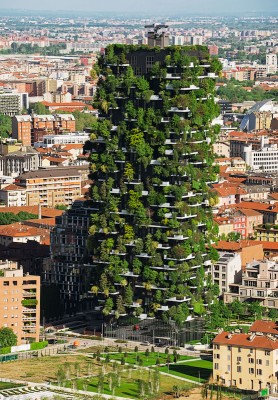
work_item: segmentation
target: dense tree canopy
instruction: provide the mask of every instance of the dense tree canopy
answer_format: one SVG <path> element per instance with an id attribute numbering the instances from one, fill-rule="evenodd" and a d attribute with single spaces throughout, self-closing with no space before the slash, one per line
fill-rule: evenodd
<path id="1" fill-rule="evenodd" d="M 12 129 L 12 120 L 10 116 L 6 115 L 0 114 L 0 137 L 3 138 L 7 138 L 11 135 Z"/>
<path id="2" fill-rule="evenodd" d="M 260 86 L 254 86 L 250 92 L 246 90 L 243 86 L 233 82 L 228 82 L 226 86 L 223 86 L 218 89 L 217 93 L 222 99 L 228 100 L 232 102 L 255 101 L 261 101 L 265 99 L 278 99 L 278 90 L 272 90 L 267 92 L 263 90 Z M 244 86 L 248 86 L 248 82 L 246 82 Z"/>
<path id="3" fill-rule="evenodd" d="M 18 222 L 30 219 L 34 219 L 38 218 L 38 215 L 25 212 L 22 211 L 17 214 L 15 214 L 11 212 L 6 212 L 0 213 L 0 225 L 6 225 L 11 224 L 15 222 Z"/>
<path id="4" fill-rule="evenodd" d="M 7 327 L 3 327 L 1 328 L 0 329 L 0 347 L 16 346 L 15 345 L 17 344 L 17 337 L 13 330 Z"/>

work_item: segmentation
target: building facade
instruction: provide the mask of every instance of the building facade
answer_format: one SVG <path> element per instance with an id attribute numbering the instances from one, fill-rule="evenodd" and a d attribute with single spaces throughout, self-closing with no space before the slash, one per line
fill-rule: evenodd
<path id="1" fill-rule="evenodd" d="M 219 384 L 229 387 L 236 387 L 243 390 L 250 390 L 256 392 L 266 389 L 271 393 L 277 393 L 278 363 L 278 342 L 274 335 L 265 335 L 261 332 L 247 334 L 239 333 L 221 332 L 213 341 L 213 380 Z"/>
<path id="2" fill-rule="evenodd" d="M 224 302 L 229 303 L 236 299 L 242 302 L 251 300 L 252 301 L 256 300 L 258 302 L 263 306 L 269 308 L 278 308 L 278 266 L 275 261 L 263 260 L 265 261 L 254 261 L 247 264 L 242 274 L 242 280 L 238 283 L 233 283 L 229 285 L 228 291 L 224 293 Z"/>
<path id="3" fill-rule="evenodd" d="M 190 313 L 189 308 L 198 292 L 203 302 L 207 291 L 205 282 L 210 270 L 212 252 L 208 252 L 207 224 L 212 220 L 207 182 L 216 180 L 215 168 L 212 164 L 212 145 L 216 136 L 210 121 L 220 113 L 212 95 L 217 68 L 211 63 L 207 49 L 197 47 L 192 53 L 190 47 L 177 48 L 171 47 L 158 50 L 115 45 L 107 47 L 105 55 L 100 61 L 101 73 L 105 74 L 109 67 L 109 76 L 100 81 L 96 97 L 101 112 L 99 124 L 91 138 L 91 153 L 92 203 L 95 210 L 91 215 L 88 243 L 92 251 L 92 263 L 96 272 L 91 283 L 93 297 L 103 315 L 133 313 L 142 317 L 168 315 L 178 309 L 185 319 Z M 103 98 L 112 101 L 110 109 L 103 107 Z M 165 97 L 161 96 L 161 90 L 165 91 Z M 177 319 L 177 314 L 173 313 L 173 318 Z M 200 115 L 201 108 L 205 119 Z"/>
<path id="4" fill-rule="evenodd" d="M 23 269 L 18 269 L 17 263 L 5 261 L 0 261 L 0 268 L 1 273 L 0 280 L 0 306 L 1 310 L 0 315 L 0 327 L 10 327 L 17 336 L 18 340 L 17 345 L 27 343 L 33 341 L 39 341 L 40 327 L 40 277 L 32 275 L 23 275 Z"/>
<path id="5" fill-rule="evenodd" d="M 238 253 L 228 253 L 220 252 L 219 254 L 220 258 L 216 263 L 212 265 L 212 277 L 213 283 L 217 284 L 219 288 L 220 295 L 229 290 L 229 284 L 237 282 L 241 279 L 241 270 L 242 266 L 240 254 Z"/>
<path id="6" fill-rule="evenodd" d="M 47 207 L 54 207 L 59 204 L 70 205 L 76 198 L 81 197 L 81 191 L 82 171 L 77 168 L 71 167 L 66 167 L 62 168 L 56 168 L 42 169 L 21 174 L 16 180 L 16 184 L 21 187 L 25 188 L 26 192 L 26 205 L 29 206 L 40 204 Z"/>

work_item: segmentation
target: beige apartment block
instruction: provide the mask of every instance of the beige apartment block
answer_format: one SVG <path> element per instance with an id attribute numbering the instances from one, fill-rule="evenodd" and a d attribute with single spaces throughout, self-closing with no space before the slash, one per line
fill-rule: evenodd
<path id="1" fill-rule="evenodd" d="M 270 393 L 277 393 L 278 359 L 278 343 L 275 336 L 270 334 L 265 335 L 263 332 L 250 333 L 250 334 L 222 332 L 216 336 L 213 342 L 213 381 L 228 387 L 232 386 L 244 390 L 252 390 L 257 391 L 268 388 Z"/>
<path id="2" fill-rule="evenodd" d="M 35 341 L 39 341 L 40 325 L 40 276 L 24 275 L 22 268 L 18 268 L 16 263 L 7 261 L 0 261 L 0 327 L 10 327 L 18 337 L 18 345 Z"/>
<path id="3" fill-rule="evenodd" d="M 224 303 L 230 303 L 236 300 L 243 302 L 252 300 L 259 302 L 261 306 L 269 308 L 278 308 L 278 264 L 274 261 L 264 260 L 262 261 L 255 261 L 248 263 L 242 273 L 242 277 L 239 283 L 233 283 L 229 284 L 228 291 L 224 292 Z"/>
<path id="4" fill-rule="evenodd" d="M 43 169 L 36 171 L 31 171 L 23 174 L 17 179 L 18 183 L 16 184 L 26 189 L 26 205 L 29 206 L 40 204 L 47 207 L 54 207 L 59 204 L 70 205 L 76 199 L 81 196 L 81 184 L 82 178 L 81 173 L 78 168 L 67 168 L 55 168 Z"/>

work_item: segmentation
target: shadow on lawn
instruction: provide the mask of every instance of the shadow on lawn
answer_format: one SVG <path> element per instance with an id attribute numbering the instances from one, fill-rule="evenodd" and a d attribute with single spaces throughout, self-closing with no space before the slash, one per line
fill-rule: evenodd
<path id="1" fill-rule="evenodd" d="M 173 371 L 194 377 L 198 380 L 200 376 L 200 381 L 207 381 L 213 372 L 209 369 L 187 365 L 180 365 L 176 364 L 178 365 L 170 365 L 170 370 Z"/>

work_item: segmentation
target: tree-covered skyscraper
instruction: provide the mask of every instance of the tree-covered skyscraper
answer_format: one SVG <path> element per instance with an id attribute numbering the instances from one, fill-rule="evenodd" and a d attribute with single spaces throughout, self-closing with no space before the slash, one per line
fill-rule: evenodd
<path id="1" fill-rule="evenodd" d="M 197 46 L 160 48 L 144 46 L 111 45 L 106 48 L 105 55 L 100 58 L 96 68 L 100 78 L 95 102 L 102 113 L 91 134 L 91 176 L 94 182 L 91 189 L 92 205 L 91 223 L 88 243 L 92 256 L 92 264 L 95 268 L 92 284 L 92 293 L 105 315 L 113 314 L 117 317 L 129 313 L 170 318 L 181 324 L 190 313 L 202 314 L 206 304 L 211 302 L 213 291 L 209 274 L 211 259 L 218 257 L 210 245 L 213 235 L 213 223 L 210 205 L 214 202 L 213 194 L 209 192 L 208 185 L 217 179 L 217 171 L 213 164 L 212 145 L 217 135 L 217 128 L 211 126 L 211 122 L 219 113 L 214 101 L 214 79 L 220 70 L 219 61 L 210 59 L 207 47 Z"/>

